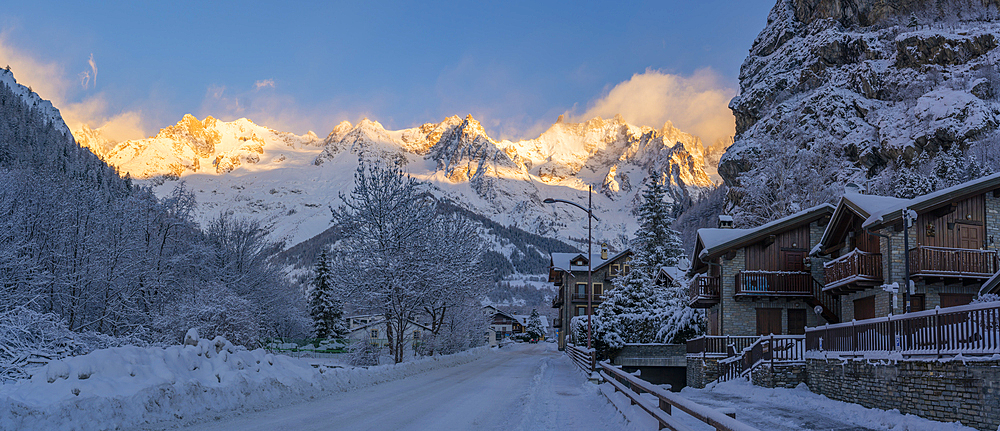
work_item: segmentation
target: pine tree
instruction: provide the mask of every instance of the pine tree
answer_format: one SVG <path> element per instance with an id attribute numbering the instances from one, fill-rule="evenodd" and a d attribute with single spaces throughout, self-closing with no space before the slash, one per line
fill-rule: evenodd
<path id="1" fill-rule="evenodd" d="M 545 335 L 545 331 L 541 323 L 541 320 L 537 309 L 533 309 L 527 323 L 526 334 L 532 339 L 542 339 Z"/>
<path id="2" fill-rule="evenodd" d="M 340 338 L 346 335 L 347 331 L 343 321 L 343 304 L 336 296 L 330 278 L 331 270 L 327 254 L 324 249 L 320 255 L 315 266 L 314 275 L 309 296 L 310 313 L 313 319 L 317 338 Z"/>
<path id="3" fill-rule="evenodd" d="M 919 26 L 919 24 L 917 18 L 915 14 L 911 13 L 910 19 L 907 25 L 907 27 L 911 28 L 915 28 Z"/>
<path id="4" fill-rule="evenodd" d="M 646 343 L 655 342 L 662 325 L 664 302 L 664 292 L 658 292 L 655 286 L 655 276 L 662 266 L 677 266 L 683 254 L 683 247 L 678 233 L 672 229 L 671 205 L 665 201 L 666 192 L 662 179 L 652 172 L 647 180 L 638 212 L 640 226 L 632 245 L 631 272 L 615 278 L 608 298 L 598 307 L 597 314 L 600 323 L 595 330 L 596 347 L 606 355 L 611 350 L 618 350 L 626 343 Z"/>

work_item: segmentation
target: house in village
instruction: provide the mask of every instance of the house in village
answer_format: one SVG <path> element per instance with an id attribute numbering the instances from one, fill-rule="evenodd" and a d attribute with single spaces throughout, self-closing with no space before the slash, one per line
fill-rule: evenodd
<path id="1" fill-rule="evenodd" d="M 558 317 L 554 319 L 553 326 L 558 333 L 558 347 L 562 351 L 565 347 L 572 317 L 593 314 L 603 299 L 605 290 L 610 290 L 612 278 L 625 274 L 630 270 L 631 251 L 627 250 L 612 255 L 605 249 L 599 254 L 593 254 L 588 258 L 586 254 L 578 253 L 551 253 L 549 281 L 560 289 L 553 299 L 551 307 L 559 309 Z M 588 286 L 588 264 L 591 269 L 591 282 Z M 588 309 L 588 298 L 591 304 Z"/>
<path id="2" fill-rule="evenodd" d="M 774 221 L 753 229 L 737 229 L 732 227 L 732 218 L 725 216 L 720 217 L 718 228 L 699 229 L 690 269 L 689 294 L 691 307 L 707 309 L 707 335 L 751 336 L 773 334 L 803 334 L 806 327 L 838 321 L 836 302 L 833 296 L 822 292 L 823 265 L 809 260 L 809 251 L 818 243 L 834 210 L 833 205 L 823 204 Z"/>
<path id="3" fill-rule="evenodd" d="M 910 311 L 917 311 L 968 304 L 978 294 L 996 290 L 997 250 L 1000 239 L 1000 174 L 995 174 L 911 199 L 903 199 L 861 194 L 855 187 L 847 191 L 841 199 L 814 255 L 832 259 L 825 266 L 825 291 L 840 296 L 841 309 L 837 311 L 844 321 L 905 313 L 904 296 L 900 286 L 905 286 L 906 264 L 909 260 L 909 276 L 912 281 Z M 912 218 L 910 227 L 903 228 L 907 213 Z M 908 232 L 908 253 L 903 239 Z M 994 284 L 987 283 L 993 277 Z"/>
<path id="4" fill-rule="evenodd" d="M 518 315 L 512 314 L 502 311 L 492 305 L 488 305 L 483 307 L 484 312 L 491 318 L 489 329 L 486 336 L 488 343 L 492 346 L 498 345 L 500 341 L 515 334 L 525 333 L 528 325 L 529 315 Z M 549 332 L 548 316 L 540 315 L 540 321 L 547 336 Z"/>
<path id="5" fill-rule="evenodd" d="M 385 318 L 379 314 L 365 315 L 350 316 L 345 318 L 349 331 L 346 338 L 353 340 L 371 342 L 380 346 L 388 346 L 388 339 Z M 411 344 L 415 347 L 419 344 L 424 334 L 431 333 L 431 328 L 421 323 L 409 320 L 404 331 L 404 337 L 411 340 Z"/>

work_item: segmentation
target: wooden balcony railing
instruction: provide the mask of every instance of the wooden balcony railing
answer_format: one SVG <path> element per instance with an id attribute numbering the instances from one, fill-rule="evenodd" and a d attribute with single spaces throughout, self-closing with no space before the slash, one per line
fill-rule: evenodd
<path id="1" fill-rule="evenodd" d="M 813 296 L 812 287 L 813 281 L 811 273 L 803 271 L 792 272 L 788 271 L 745 270 L 736 274 L 736 295 L 743 295 L 801 296 Z"/>
<path id="2" fill-rule="evenodd" d="M 558 293 L 557 295 L 553 297 L 551 307 L 554 308 L 560 308 L 564 303 L 564 292 L 563 288 L 560 288 Z"/>
<path id="3" fill-rule="evenodd" d="M 905 357 L 918 356 L 989 356 L 1000 354 L 1000 304 L 992 302 L 916 312 L 823 326 L 806 329 L 806 350 L 819 351 L 838 356 L 864 356 L 871 354 L 881 357 L 888 353 L 899 353 Z"/>
<path id="4" fill-rule="evenodd" d="M 716 277 L 704 275 L 697 275 L 691 279 L 688 286 L 690 302 L 690 306 L 696 308 L 702 308 L 709 307 L 719 301 L 720 297 L 720 277 Z"/>
<path id="5" fill-rule="evenodd" d="M 727 381 L 748 374 L 757 366 L 764 363 L 772 364 L 777 363 L 792 363 L 805 362 L 805 335 L 762 335 L 758 340 L 735 356 L 719 361 L 719 381 Z"/>
<path id="6" fill-rule="evenodd" d="M 912 275 L 923 276 L 984 278 L 989 278 L 998 271 L 996 251 L 923 246 L 918 246 L 910 250 L 910 263 Z"/>
<path id="7" fill-rule="evenodd" d="M 824 272 L 826 284 L 823 290 L 837 289 L 855 283 L 870 285 L 880 284 L 883 280 L 881 254 L 864 252 L 856 249 L 847 254 L 824 264 Z"/>

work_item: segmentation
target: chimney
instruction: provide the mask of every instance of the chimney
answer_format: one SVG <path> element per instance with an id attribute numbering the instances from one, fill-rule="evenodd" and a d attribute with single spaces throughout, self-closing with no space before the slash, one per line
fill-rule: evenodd
<path id="1" fill-rule="evenodd" d="M 720 214 L 718 217 L 718 228 L 723 229 L 729 229 L 733 228 L 733 220 L 732 216 L 728 215 Z"/>
<path id="2" fill-rule="evenodd" d="M 607 260 L 608 258 L 608 246 L 606 243 L 602 243 L 601 248 L 601 259 L 603 260 Z"/>
<path id="3" fill-rule="evenodd" d="M 863 192 L 862 187 L 855 183 L 848 183 L 844 185 L 845 193 L 849 193 L 862 194 Z"/>

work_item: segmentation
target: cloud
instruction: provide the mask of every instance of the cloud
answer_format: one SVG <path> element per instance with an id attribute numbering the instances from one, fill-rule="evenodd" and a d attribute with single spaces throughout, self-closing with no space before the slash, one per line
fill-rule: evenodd
<path id="1" fill-rule="evenodd" d="M 585 121 L 595 117 L 610 118 L 619 113 L 630 124 L 660 128 L 668 121 L 681 130 L 699 137 L 707 147 L 719 140 L 735 134 L 735 119 L 728 107 L 729 100 L 736 94 L 736 90 L 725 85 L 722 78 L 709 68 L 699 70 L 688 76 L 683 76 L 648 70 L 614 86 L 605 96 L 591 103 L 584 113 L 577 115 L 570 111 L 565 114 L 572 121 Z"/>
<path id="2" fill-rule="evenodd" d="M 350 113 L 336 107 L 337 103 L 333 101 L 324 106 L 303 107 L 294 97 L 275 91 L 259 92 L 259 81 L 247 89 L 233 89 L 218 85 L 209 85 L 197 114 L 200 119 L 210 115 L 223 121 L 231 121 L 241 118 L 247 118 L 255 123 L 275 130 L 300 134 L 312 131 L 324 137 L 336 124 L 345 119 L 360 119 L 363 115 L 358 112 Z"/>
<path id="3" fill-rule="evenodd" d="M 73 131 L 81 129 L 85 125 L 94 129 L 99 129 L 113 142 L 146 137 L 144 126 L 146 122 L 140 111 L 118 111 L 108 104 L 106 92 L 83 95 L 77 85 L 78 81 L 84 89 L 96 87 L 97 69 L 92 53 L 88 61 L 90 69 L 74 77 L 66 73 L 65 68 L 55 62 L 47 62 L 25 53 L 9 44 L 4 34 L 0 34 L 0 59 L 5 59 L 20 84 L 31 87 L 42 97 L 51 101 L 55 107 L 59 109 L 66 124 Z"/>
<path id="4" fill-rule="evenodd" d="M 261 88 L 268 87 L 273 88 L 275 87 L 275 83 L 273 79 L 267 79 L 263 80 L 259 80 L 254 83 L 255 90 L 260 90 Z"/>

